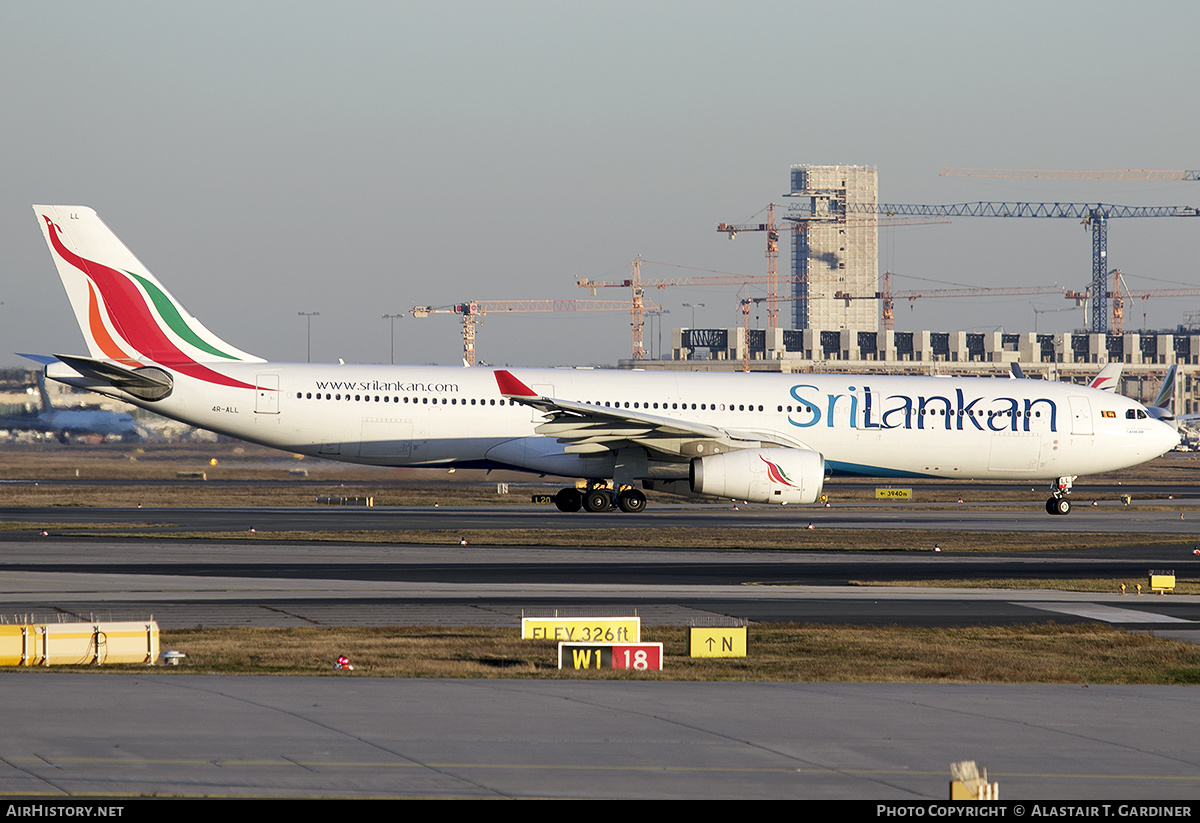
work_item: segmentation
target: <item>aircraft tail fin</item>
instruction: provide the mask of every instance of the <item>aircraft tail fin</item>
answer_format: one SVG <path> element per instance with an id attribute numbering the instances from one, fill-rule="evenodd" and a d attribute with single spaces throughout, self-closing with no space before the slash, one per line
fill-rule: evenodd
<path id="1" fill-rule="evenodd" d="M 1145 407 L 1147 413 L 1150 417 L 1178 428 L 1182 424 L 1191 424 L 1190 415 L 1177 419 L 1172 411 L 1175 386 L 1176 365 L 1172 364 L 1168 370 L 1153 403 Z"/>
<path id="2" fill-rule="evenodd" d="M 1155 399 L 1152 404 L 1153 406 L 1164 409 L 1170 409 L 1174 398 L 1176 365 L 1172 364 L 1169 368 L 1164 378 L 1163 382 Z"/>
<path id="3" fill-rule="evenodd" d="M 157 280 L 90 208 L 79 206 L 33 206 L 92 358 L 135 364 L 150 361 L 171 366 L 208 362 L 262 362 L 262 358 L 246 353 L 226 343 L 202 325 Z"/>

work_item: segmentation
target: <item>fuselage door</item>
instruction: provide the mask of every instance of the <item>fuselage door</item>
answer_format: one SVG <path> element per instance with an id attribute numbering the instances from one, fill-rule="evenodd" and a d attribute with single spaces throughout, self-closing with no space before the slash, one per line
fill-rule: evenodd
<path id="1" fill-rule="evenodd" d="M 279 374 L 258 374 L 256 378 L 256 397 L 255 412 L 262 414 L 279 414 Z"/>
<path id="2" fill-rule="evenodd" d="M 1093 435 L 1094 431 L 1089 399 L 1084 396 L 1069 396 L 1069 402 L 1072 418 L 1072 435 Z"/>

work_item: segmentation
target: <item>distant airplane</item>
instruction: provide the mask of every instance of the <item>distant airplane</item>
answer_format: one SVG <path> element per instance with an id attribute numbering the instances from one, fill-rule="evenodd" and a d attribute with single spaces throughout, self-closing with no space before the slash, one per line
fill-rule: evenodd
<path id="1" fill-rule="evenodd" d="M 125 440 L 140 439 L 147 433 L 129 413 L 98 409 L 77 409 L 55 408 L 46 387 L 44 374 L 39 373 L 37 380 L 41 409 L 37 415 L 0 418 L 0 428 L 12 430 L 49 432 L 56 434 L 59 440 L 65 443 L 73 438 L 84 435 L 118 436 Z"/>
<path id="2" fill-rule="evenodd" d="M 560 510 L 641 512 L 647 504 L 643 488 L 762 503 L 794 504 L 818 501 L 827 472 L 883 477 L 1050 480 L 1047 513 L 1066 514 L 1072 509 L 1067 495 L 1076 476 L 1119 470 L 1159 456 L 1179 443 L 1178 431 L 1151 418 L 1140 403 L 1113 393 L 1052 381 L 830 374 L 763 374 L 271 363 L 233 347 L 208 330 L 173 298 L 89 207 L 34 206 L 41 227 L 87 344 L 89 356 L 59 355 L 45 369 L 49 378 L 118 398 L 191 425 L 292 452 L 382 466 L 507 468 L 583 479 L 583 490 L 566 486 L 554 498 Z"/>

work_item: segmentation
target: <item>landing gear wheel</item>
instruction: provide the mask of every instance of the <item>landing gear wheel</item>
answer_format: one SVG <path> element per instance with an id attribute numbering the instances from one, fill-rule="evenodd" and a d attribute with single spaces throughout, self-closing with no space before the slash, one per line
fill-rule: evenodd
<path id="1" fill-rule="evenodd" d="M 645 510 L 647 503 L 646 497 L 640 490 L 634 489 L 627 489 L 619 494 L 617 500 L 617 504 L 621 511 L 627 513 L 640 513 Z"/>
<path id="2" fill-rule="evenodd" d="M 1066 515 L 1070 513 L 1071 509 L 1071 501 L 1065 497 L 1054 496 L 1048 499 L 1046 506 L 1047 513 L 1053 515 Z"/>
<path id="3" fill-rule="evenodd" d="M 554 501 L 557 508 L 563 512 L 577 512 L 583 507 L 583 496 L 576 488 L 564 488 L 555 494 Z"/>
<path id="4" fill-rule="evenodd" d="M 594 489 L 586 493 L 583 499 L 583 506 L 588 512 L 597 513 L 609 511 L 612 507 L 613 503 L 611 493 L 605 489 Z"/>

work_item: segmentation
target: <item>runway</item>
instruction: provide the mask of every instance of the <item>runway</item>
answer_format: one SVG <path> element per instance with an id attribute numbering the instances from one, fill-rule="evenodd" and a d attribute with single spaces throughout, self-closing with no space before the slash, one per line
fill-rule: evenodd
<path id="1" fill-rule="evenodd" d="M 0 749 L 0 793 L 46 796 L 375 797 L 820 798 L 934 800 L 945 798 L 950 761 L 978 759 L 1009 799 L 1117 798 L 1159 800 L 1200 796 L 1194 688 L 783 683 L 685 683 L 397 680 L 371 678 L 213 677 L 176 672 L 103 678 L 41 670 L 0 673 L 0 700 L 32 709 L 8 714 Z M 755 621 L 872 625 L 953 626 L 1095 620 L 1181 639 L 1200 640 L 1200 597 L 865 586 L 850 581 L 1018 577 L 1143 576 L 1150 567 L 1200 568 L 1187 545 L 1162 543 L 1161 535 L 1179 535 L 1178 512 L 1137 512 L 1086 512 L 1078 522 L 1131 534 L 1129 547 L 1021 553 L 844 552 L 543 547 L 156 538 L 156 530 L 241 532 L 250 518 L 262 529 L 462 529 L 467 524 L 655 523 L 660 526 L 797 528 L 797 523 L 859 523 L 853 528 L 947 528 L 946 522 L 1041 532 L 1073 520 L 1029 512 L 766 510 L 659 509 L 648 518 L 571 515 L 519 506 L 514 509 L 4 510 L 0 521 L 94 524 L 157 523 L 146 538 L 77 537 L 19 529 L 0 535 L 0 576 L 4 617 L 155 618 L 164 629 L 195 626 L 484 625 L 515 628 L 522 612 L 637 612 L 645 623 L 680 625 L 724 615 Z"/>
<path id="2" fill-rule="evenodd" d="M 1004 553 L 772 550 L 550 546 L 520 547 L 165 538 L 174 531 L 244 533 L 247 520 L 258 524 L 256 534 L 305 528 L 326 532 L 381 529 L 450 530 L 485 525 L 537 528 L 539 524 L 652 523 L 665 527 L 796 529 L 796 545 L 802 548 L 810 518 L 817 528 L 875 528 L 946 529 L 946 512 L 931 510 L 863 512 L 696 509 L 663 507 L 651 516 L 564 514 L 531 507 L 482 509 L 47 509 L 2 511 L 0 521 L 92 523 L 91 532 L 128 521 L 157 524 L 141 539 L 111 539 L 13 531 L 0 535 L 0 574 L 4 575 L 5 611 L 142 619 L 152 614 L 165 629 L 195 626 L 468 625 L 515 626 L 521 615 L 544 610 L 635 610 L 648 623 L 685 624 L 694 619 L 728 616 L 751 621 L 870 625 L 954 626 L 1099 619 L 1184 639 L 1200 638 L 1200 598 L 980 590 L 976 588 L 918 588 L 869 584 L 990 579 L 1097 579 L 1126 581 L 1131 594 L 1151 569 L 1171 568 L 1184 577 L 1200 567 L 1190 544 L 1155 542 L 1154 535 L 1179 533 L 1178 512 L 1090 512 L 1063 518 L 1025 512 L 953 512 L 955 526 L 1037 531 L 1077 520 L 1093 530 L 1138 532 L 1131 545 L 1106 548 Z"/>
<path id="3" fill-rule="evenodd" d="M 1062 518 L 1045 514 L 1043 503 L 867 503 L 850 506 L 773 507 L 741 504 L 715 505 L 658 505 L 634 516 L 618 512 L 565 514 L 549 506 L 404 507 L 106 508 L 61 507 L 0 508 L 0 521 L 17 523 L 102 524 L 137 523 L 155 525 L 166 531 L 311 531 L 477 529 L 597 529 L 697 528 L 726 530 L 744 528 L 803 529 L 810 523 L 819 528 L 886 530 L 918 529 L 1005 533 L 1091 533 L 1196 535 L 1200 544 L 1200 498 L 1154 501 L 1155 508 L 1128 508 L 1107 499 L 1093 507 L 1086 498 L 1078 498 L 1073 513 Z"/>
<path id="4" fill-rule="evenodd" d="M 0 700 L 31 709 L 6 715 L 0 762 L 0 793 L 58 798 L 98 795 L 114 806 L 128 796 L 189 797 L 812 799 L 891 800 L 926 804 L 948 797 L 949 763 L 972 758 L 985 766 L 1006 800 L 1098 799 L 1172 805 L 1200 795 L 1194 689 L 1173 687 L 932 685 L 792 683 L 670 683 L 483 680 L 407 680 L 372 678 L 215 677 L 181 674 L 106 677 L 24 672 L 0 674 Z"/>

